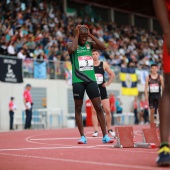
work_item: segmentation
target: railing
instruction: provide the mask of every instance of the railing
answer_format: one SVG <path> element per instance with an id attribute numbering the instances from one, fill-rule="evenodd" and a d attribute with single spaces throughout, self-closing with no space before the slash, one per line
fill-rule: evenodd
<path id="1" fill-rule="evenodd" d="M 71 68 L 72 70 L 71 62 L 69 61 L 61 62 L 63 61 L 53 61 L 47 60 L 29 59 L 25 59 L 27 60 L 23 60 L 22 65 L 23 77 L 26 78 L 48 79 L 58 79 L 67 80 L 69 84 L 70 82 L 71 84 L 71 75 L 72 73 Z M 149 74 L 149 70 L 143 69 L 136 69 L 136 73 L 138 78 L 138 83 L 145 84 L 145 79 L 148 75 Z M 111 66 L 111 68 L 115 74 L 115 77 L 114 82 L 120 82 L 119 74 L 120 72 L 120 67 L 118 66 Z M 109 75 L 106 73 L 105 72 L 105 77 L 106 81 L 109 79 Z M 14 58 L 14 57 L 0 55 L 0 57 Z M 15 58 L 16 59 L 16 56 Z"/>

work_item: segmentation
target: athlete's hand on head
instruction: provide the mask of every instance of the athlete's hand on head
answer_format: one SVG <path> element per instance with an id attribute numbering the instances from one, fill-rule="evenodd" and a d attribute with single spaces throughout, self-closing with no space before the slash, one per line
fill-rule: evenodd
<path id="1" fill-rule="evenodd" d="M 81 25 L 77 25 L 75 29 L 74 30 L 74 36 L 78 35 L 79 37 L 79 29 L 83 26 Z"/>
<path id="2" fill-rule="evenodd" d="M 88 31 L 88 35 L 90 35 L 90 33 L 89 29 L 87 25 L 83 25 L 87 30 Z"/>

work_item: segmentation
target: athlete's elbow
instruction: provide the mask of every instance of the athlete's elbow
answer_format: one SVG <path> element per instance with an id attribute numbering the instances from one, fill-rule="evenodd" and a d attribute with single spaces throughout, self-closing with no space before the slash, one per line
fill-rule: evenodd
<path id="1" fill-rule="evenodd" d="M 104 45 L 102 48 L 102 50 L 106 50 L 106 46 Z"/>
<path id="2" fill-rule="evenodd" d="M 75 48 L 70 48 L 69 50 L 69 54 L 71 54 L 75 52 Z"/>

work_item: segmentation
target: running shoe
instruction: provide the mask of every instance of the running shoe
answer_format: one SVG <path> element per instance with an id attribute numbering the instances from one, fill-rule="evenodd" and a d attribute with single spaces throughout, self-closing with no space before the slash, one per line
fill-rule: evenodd
<path id="1" fill-rule="evenodd" d="M 92 135 L 92 137 L 97 137 L 99 135 L 97 131 L 95 131 Z"/>
<path id="2" fill-rule="evenodd" d="M 78 144 L 86 144 L 87 142 L 86 137 L 85 136 L 81 136 L 80 140 L 78 140 Z"/>
<path id="3" fill-rule="evenodd" d="M 160 166 L 170 166 L 170 148 L 167 146 L 163 146 L 163 147 L 159 149 L 158 153 L 158 157 L 156 161 L 157 165 Z"/>
<path id="4" fill-rule="evenodd" d="M 108 132 L 111 136 L 116 137 L 115 131 L 114 133 L 112 129 L 111 129 L 109 130 L 108 131 Z"/>
<path id="5" fill-rule="evenodd" d="M 105 143 L 113 143 L 114 141 L 110 138 L 109 138 L 107 134 L 103 137 L 102 142 Z"/>

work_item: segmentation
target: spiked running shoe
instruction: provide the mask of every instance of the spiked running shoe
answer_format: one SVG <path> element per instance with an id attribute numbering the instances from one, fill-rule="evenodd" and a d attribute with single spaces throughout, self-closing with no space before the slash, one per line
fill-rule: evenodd
<path id="1" fill-rule="evenodd" d="M 108 132 L 111 136 L 116 137 L 115 131 L 114 133 L 112 129 L 111 129 L 109 130 L 108 131 Z"/>
<path id="2" fill-rule="evenodd" d="M 97 137 L 98 136 L 98 132 L 96 130 L 92 135 L 92 137 Z"/>
<path id="3" fill-rule="evenodd" d="M 87 142 L 86 137 L 85 136 L 81 136 L 80 140 L 78 140 L 78 144 L 86 144 Z"/>
<path id="4" fill-rule="evenodd" d="M 170 166 L 170 148 L 167 146 L 163 146 L 165 147 L 160 148 L 158 152 L 158 157 L 156 161 L 157 165 L 160 166 Z"/>
<path id="5" fill-rule="evenodd" d="M 114 141 L 110 138 L 109 138 L 107 134 L 103 137 L 102 142 L 105 143 L 113 143 Z"/>

